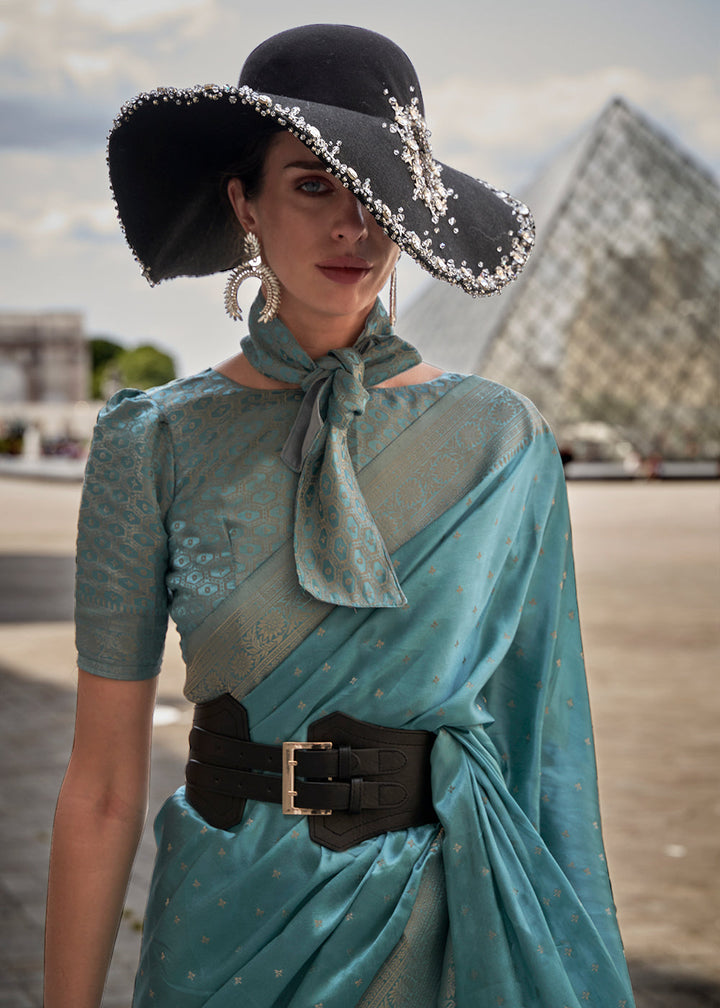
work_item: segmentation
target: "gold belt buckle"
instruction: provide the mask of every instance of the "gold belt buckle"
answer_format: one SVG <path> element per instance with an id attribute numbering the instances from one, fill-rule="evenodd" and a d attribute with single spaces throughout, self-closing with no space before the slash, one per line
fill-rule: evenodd
<path id="1" fill-rule="evenodd" d="M 282 766 L 282 813 L 288 815 L 330 815 L 333 810 L 323 809 L 300 808 L 295 805 L 296 792 L 295 785 L 295 769 L 298 764 L 294 754 L 299 750 L 324 750 L 332 748 L 332 742 L 317 741 L 311 742 L 303 742 L 289 741 L 282 744 L 283 755 Z"/>

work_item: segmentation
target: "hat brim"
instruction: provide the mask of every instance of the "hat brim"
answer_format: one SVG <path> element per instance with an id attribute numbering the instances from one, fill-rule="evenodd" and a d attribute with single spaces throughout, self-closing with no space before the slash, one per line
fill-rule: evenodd
<path id="1" fill-rule="evenodd" d="M 534 227 L 528 208 L 510 195 L 437 161 L 445 199 L 442 211 L 420 192 L 403 155 L 405 139 L 390 116 L 385 120 L 345 108 L 254 92 L 248 87 L 205 86 L 185 90 L 163 89 L 141 95 L 122 109 L 107 141 L 111 183 L 126 238 L 151 284 L 180 275 L 199 276 L 230 269 L 242 261 L 242 236 L 229 211 L 222 178 L 266 116 L 297 136 L 367 208 L 390 238 L 432 275 L 456 285 L 475 296 L 496 293 L 522 269 L 534 242 Z"/>

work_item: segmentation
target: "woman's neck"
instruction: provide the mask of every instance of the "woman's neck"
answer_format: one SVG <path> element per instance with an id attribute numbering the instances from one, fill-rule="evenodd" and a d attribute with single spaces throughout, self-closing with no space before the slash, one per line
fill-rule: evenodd
<path id="1" fill-rule="evenodd" d="M 223 375 L 243 387 L 262 390 L 274 390 L 298 388 L 300 386 L 283 382 L 265 375 L 252 366 L 245 356 L 241 352 L 214 366 L 213 370 Z"/>
<path id="2" fill-rule="evenodd" d="M 282 305 L 277 317 L 291 333 L 298 344 L 312 360 L 318 360 L 332 350 L 351 346 L 355 343 L 362 332 L 373 306 L 371 305 L 352 315 L 319 315 L 315 312 L 304 310 L 303 306 L 288 308 Z"/>
<path id="3" fill-rule="evenodd" d="M 242 353 L 239 353 L 217 365 L 213 369 L 243 387 L 261 390 L 276 390 L 291 389 L 299 387 L 267 376 L 256 370 Z M 418 384 L 423 384 L 433 380 L 445 373 L 442 369 L 424 362 L 378 384 L 378 387 L 400 387 Z"/>
<path id="4" fill-rule="evenodd" d="M 278 368 L 267 367 L 260 371 L 256 350 L 252 343 L 254 314 L 251 319 L 248 355 L 239 353 L 213 368 L 239 385 L 256 389 L 277 390 L 299 388 L 299 382 L 285 380 L 295 377 L 295 371 L 288 365 L 289 359 L 280 360 L 281 353 L 276 341 L 285 339 L 281 331 L 302 350 L 311 360 L 316 361 L 325 356 L 331 351 L 353 346 L 368 324 L 375 304 L 364 307 L 356 313 L 322 314 L 290 299 L 278 314 L 281 333 L 256 333 L 260 342 L 270 340 L 260 354 L 278 354 Z M 398 350 L 404 346 L 405 370 L 386 378 L 378 374 L 374 382 L 379 386 L 397 386 L 424 383 L 442 374 L 441 370 L 425 363 L 417 363 L 419 355 L 406 344 L 395 339 Z M 385 328 L 388 320 L 381 308 L 380 314 L 373 324 Z M 257 301 L 251 311 L 256 312 Z"/>

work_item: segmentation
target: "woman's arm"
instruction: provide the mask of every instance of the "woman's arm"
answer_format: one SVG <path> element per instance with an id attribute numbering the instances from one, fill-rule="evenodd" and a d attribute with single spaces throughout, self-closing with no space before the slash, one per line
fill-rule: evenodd
<path id="1" fill-rule="evenodd" d="M 127 884 L 147 810 L 152 723 L 156 680 L 120 681 L 91 675 L 80 670 L 74 745 L 56 809 L 51 854 L 47 909 L 45 961 L 45 1008 L 99 1008 L 122 909 Z"/>

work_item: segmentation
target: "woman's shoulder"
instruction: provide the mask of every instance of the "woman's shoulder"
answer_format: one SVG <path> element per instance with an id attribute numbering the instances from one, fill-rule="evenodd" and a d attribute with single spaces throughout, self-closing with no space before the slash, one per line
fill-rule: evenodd
<path id="1" fill-rule="evenodd" d="M 470 374 L 429 366 L 426 370 L 417 372 L 418 384 L 408 382 L 388 383 L 377 387 L 378 393 L 393 402 L 406 402 L 408 396 L 418 403 L 420 408 L 436 407 L 435 411 L 427 415 L 430 420 L 441 417 L 455 425 L 473 444 L 477 441 L 484 442 L 496 435 L 514 437 L 525 442 L 540 434 L 549 432 L 548 424 L 531 400 L 516 390 L 480 375 Z"/>
<path id="2" fill-rule="evenodd" d="M 510 422 L 514 422 L 535 433 L 542 433 L 550 431 L 547 422 L 533 402 L 519 391 L 485 377 L 475 374 L 462 374 L 452 373 L 458 382 L 458 391 L 470 399 L 469 408 L 474 408 L 477 412 L 478 419 L 486 423 L 493 422 L 499 425 L 504 425 Z"/>
<path id="3" fill-rule="evenodd" d="M 110 397 L 100 413 L 100 418 L 107 422 L 119 423 L 131 418 L 133 422 L 160 423 L 165 422 L 179 410 L 201 408 L 204 401 L 214 400 L 228 391 L 226 378 L 209 368 L 195 374 L 173 380 L 165 384 L 144 390 L 133 388 L 121 389 Z"/>
<path id="4" fill-rule="evenodd" d="M 407 370 L 396 375 L 378 384 L 375 388 L 399 388 L 424 384 L 428 384 L 443 377 L 445 373 L 443 369 L 435 366 L 423 361 Z"/>
<path id="5" fill-rule="evenodd" d="M 502 469 L 511 462 L 514 466 L 540 464 L 540 459 L 547 459 L 552 465 L 557 448 L 553 434 L 546 420 L 531 400 L 517 390 L 478 375 L 461 376 L 456 386 L 456 409 L 455 420 L 461 440 L 470 454 L 482 459 L 482 465 L 489 470 Z"/>

